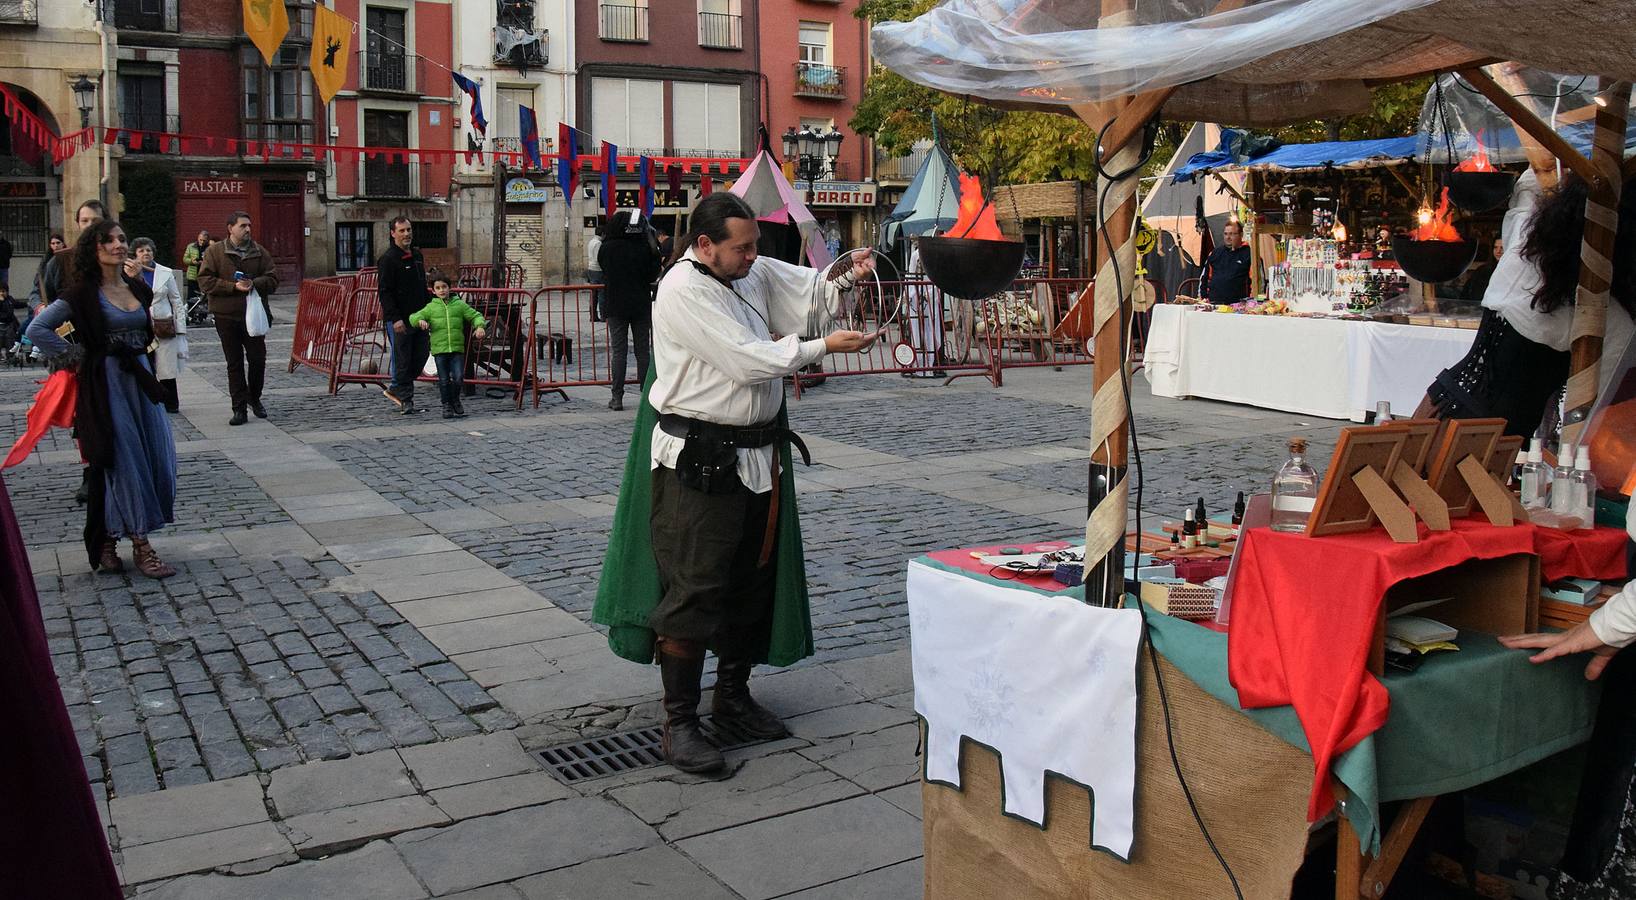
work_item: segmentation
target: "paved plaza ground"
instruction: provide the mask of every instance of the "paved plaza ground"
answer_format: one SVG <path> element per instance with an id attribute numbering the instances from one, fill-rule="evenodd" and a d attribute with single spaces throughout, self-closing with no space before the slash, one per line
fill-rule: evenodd
<path id="1" fill-rule="evenodd" d="M 196 330 L 175 428 L 180 464 L 177 522 L 152 542 L 181 573 L 166 581 L 92 574 L 77 539 L 84 517 L 71 498 L 81 472 L 67 434 L 56 432 L 30 461 L 5 476 L 28 546 L 59 679 L 127 892 L 150 898 L 642 898 L 900 898 L 920 896 L 920 788 L 903 582 L 905 561 L 935 548 L 1071 537 L 1083 528 L 1090 368 L 1008 371 L 1003 389 L 971 377 L 951 384 L 886 376 L 839 377 L 789 403 L 792 423 L 813 449 L 816 465 L 797 472 L 818 655 L 789 670 L 759 670 L 752 688 L 791 725 L 792 738 L 730 752 L 731 779 L 683 776 L 663 765 L 564 784 L 531 751 L 657 723 L 658 670 L 614 658 L 589 618 L 635 413 L 606 411 L 607 389 L 576 389 L 518 414 L 508 399 L 474 398 L 466 420 L 397 416 L 376 390 L 351 385 L 332 397 L 314 372 L 285 373 L 294 307 L 285 301 L 269 342 L 268 420 L 230 429 L 221 353 L 212 331 Z M 1263 490 L 1283 457 L 1283 437 L 1305 434 L 1322 460 L 1342 424 L 1229 405 L 1152 399 L 1139 375 L 1134 386 L 1150 525 L 1202 497 L 1224 515 L 1237 491 Z M 0 372 L 0 442 L 19 434 L 38 369 Z"/>

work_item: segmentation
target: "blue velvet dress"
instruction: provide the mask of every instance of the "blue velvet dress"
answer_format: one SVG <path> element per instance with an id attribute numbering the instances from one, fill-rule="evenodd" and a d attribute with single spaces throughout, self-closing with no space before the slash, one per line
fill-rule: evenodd
<path id="1" fill-rule="evenodd" d="M 105 473 L 105 529 L 109 538 L 143 537 L 173 521 L 177 463 L 170 420 L 162 405 L 152 402 L 133 377 L 122 371 L 118 359 L 106 356 L 102 361 L 114 442 L 114 465 Z M 141 348 L 147 340 L 147 310 L 124 311 L 103 297 L 101 301 L 109 341 Z M 58 299 L 41 312 L 30 326 L 29 337 L 48 358 L 63 353 L 68 343 L 54 331 L 72 316 L 67 300 Z M 152 371 L 150 362 L 143 354 L 136 362 Z"/>

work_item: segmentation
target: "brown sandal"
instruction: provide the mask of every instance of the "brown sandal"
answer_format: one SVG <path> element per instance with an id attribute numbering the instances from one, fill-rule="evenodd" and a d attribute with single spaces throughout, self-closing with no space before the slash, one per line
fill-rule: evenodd
<path id="1" fill-rule="evenodd" d="M 139 542 L 133 539 L 133 555 L 137 569 L 145 576 L 156 579 L 164 579 L 177 574 L 175 569 L 161 560 L 148 542 L 144 541 Z"/>
<path id="2" fill-rule="evenodd" d="M 125 567 L 117 552 L 117 540 L 109 538 L 104 541 L 97 567 L 99 572 L 114 574 L 123 572 Z"/>

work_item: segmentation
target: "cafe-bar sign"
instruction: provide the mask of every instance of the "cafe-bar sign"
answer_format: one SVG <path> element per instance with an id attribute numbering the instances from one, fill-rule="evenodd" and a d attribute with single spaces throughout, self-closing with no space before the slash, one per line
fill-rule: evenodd
<path id="1" fill-rule="evenodd" d="M 807 193 L 807 201 L 809 206 L 871 207 L 875 205 L 877 185 L 871 182 L 856 182 L 822 181 L 814 183 Z"/>

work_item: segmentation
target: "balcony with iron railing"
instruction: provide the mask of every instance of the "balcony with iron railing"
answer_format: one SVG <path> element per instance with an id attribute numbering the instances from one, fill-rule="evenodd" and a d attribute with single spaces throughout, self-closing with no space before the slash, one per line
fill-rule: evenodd
<path id="1" fill-rule="evenodd" d="M 310 145 L 314 142 L 314 125 L 309 121 L 244 122 L 242 126 L 242 139 L 247 141 L 270 142 Z M 310 158 L 313 154 L 311 150 L 306 150 L 301 153 L 303 157 Z"/>
<path id="2" fill-rule="evenodd" d="M 699 12 L 699 45 L 706 48 L 719 49 L 741 49 L 743 45 L 742 40 L 742 16 L 734 14 Z"/>
<path id="3" fill-rule="evenodd" d="M 37 0 L 0 0 L 0 25 L 38 25 L 38 5 Z"/>
<path id="4" fill-rule="evenodd" d="M 367 157 L 360 158 L 360 196 L 382 198 L 416 198 L 424 196 L 419 163 L 399 161 L 382 154 L 372 159 Z"/>
<path id="5" fill-rule="evenodd" d="M 114 26 L 121 30 L 166 31 L 166 18 L 163 4 L 157 0 L 115 0 L 107 5 L 112 8 Z"/>
<path id="6" fill-rule="evenodd" d="M 843 100 L 846 96 L 844 67 L 837 67 L 805 62 L 796 62 L 795 67 L 796 82 L 794 92 L 796 96 Z"/>
<path id="7" fill-rule="evenodd" d="M 599 35 L 602 40 L 613 42 L 647 42 L 649 38 L 648 7 L 644 5 L 626 5 L 605 3 L 600 5 L 600 26 Z"/>
<path id="8" fill-rule="evenodd" d="M 373 51 L 367 48 L 358 51 L 358 88 L 361 93 L 417 94 L 430 98 L 444 99 L 453 96 L 452 80 L 438 67 L 429 60 L 418 55 L 405 53 L 394 47 L 387 46 Z"/>
<path id="9" fill-rule="evenodd" d="M 904 156 L 890 157 L 877 153 L 875 171 L 877 180 L 884 183 L 901 182 L 905 184 L 913 180 L 931 149 L 929 144 L 924 147 L 917 147 Z"/>
<path id="10" fill-rule="evenodd" d="M 497 65 L 513 67 L 523 70 L 529 67 L 545 67 L 549 61 L 548 43 L 549 33 L 545 29 L 535 30 L 530 23 L 502 23 L 495 26 L 493 61 Z"/>

